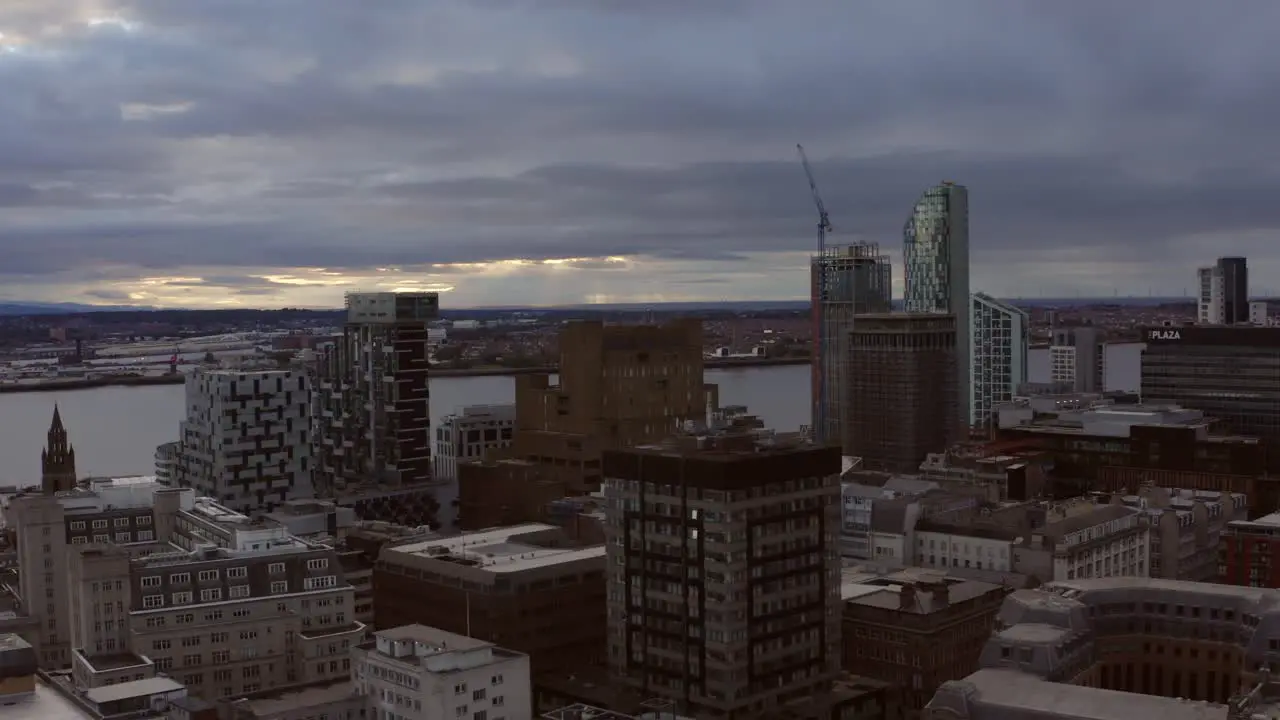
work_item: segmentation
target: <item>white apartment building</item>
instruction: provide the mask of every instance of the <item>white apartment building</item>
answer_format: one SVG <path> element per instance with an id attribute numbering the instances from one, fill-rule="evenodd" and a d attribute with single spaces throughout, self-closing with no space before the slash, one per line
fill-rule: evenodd
<path id="1" fill-rule="evenodd" d="M 367 697 L 371 720 L 525 720 L 533 717 L 532 689 L 528 656 L 486 642 L 421 625 L 409 625 L 376 632 L 374 641 L 360 645 L 351 652 L 355 665 L 352 679 L 356 690 Z"/>
<path id="2" fill-rule="evenodd" d="M 1094 327 L 1081 326 L 1069 328 L 1057 328 L 1053 330 L 1049 351 L 1050 361 L 1050 382 L 1077 392 L 1102 393 L 1105 389 L 1105 357 L 1106 345 L 1101 340 L 1100 332 Z"/>
<path id="3" fill-rule="evenodd" d="M 1065 503 L 1049 508 L 1046 526 L 1031 533 L 1030 547 L 1020 547 L 1016 553 L 1021 557 L 1041 551 L 1051 554 L 1052 575 L 1040 579 L 1064 580 L 1129 576 L 1148 577 L 1150 570 L 1150 529 L 1140 516 L 1140 511 L 1119 505 L 1098 506 L 1085 499 Z"/>
<path id="4" fill-rule="evenodd" d="M 1258 326 L 1269 326 L 1272 324 L 1269 316 L 1269 304 L 1265 301 L 1253 301 L 1249 303 L 1249 314 L 1250 324 Z"/>
<path id="5" fill-rule="evenodd" d="M 435 446 L 433 456 L 433 478 L 452 480 L 457 479 L 457 466 L 460 461 L 483 459 L 490 451 L 510 447 L 516 422 L 516 409 L 514 404 L 482 405 L 464 407 L 460 413 L 446 416 L 436 428 Z"/>
<path id="6" fill-rule="evenodd" d="M 1029 316 L 1021 309 L 980 292 L 970 295 L 971 358 L 969 365 L 968 401 L 970 426 L 985 428 L 993 423 L 995 405 L 1010 401 L 1027 379 L 1029 348 Z"/>
<path id="7" fill-rule="evenodd" d="M 1005 572 L 1012 572 L 1015 544 L 1014 539 L 1002 533 L 986 532 L 979 528 L 933 528 L 927 525 L 919 525 L 915 530 L 915 566 L 934 569 L 967 568 Z"/>
<path id="8" fill-rule="evenodd" d="M 310 392 L 305 374 L 288 370 L 250 371 L 220 370 L 198 370 L 186 380 L 186 419 L 181 425 L 181 451 L 175 474 L 174 486 L 194 488 L 199 495 L 210 497 L 243 513 L 271 509 L 286 499 L 313 497 L 310 425 Z"/>
<path id="9" fill-rule="evenodd" d="M 1225 324 L 1225 280 L 1222 267 L 1218 265 L 1198 268 L 1198 284 L 1199 290 L 1197 318 L 1198 325 L 1218 325 Z"/>

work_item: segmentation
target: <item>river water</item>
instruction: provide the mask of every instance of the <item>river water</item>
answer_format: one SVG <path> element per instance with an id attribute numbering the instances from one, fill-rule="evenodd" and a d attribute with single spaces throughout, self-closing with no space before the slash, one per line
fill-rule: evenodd
<path id="1" fill-rule="evenodd" d="M 154 466 L 153 454 L 156 445 L 178 439 L 178 425 L 184 414 L 183 385 L 137 387 L 111 387 L 69 391 L 0 394 L 0 486 L 32 484 L 40 479 L 40 456 L 54 403 L 58 403 L 77 456 L 77 469 L 82 476 L 104 476 L 152 473 Z M 706 371 L 706 381 L 719 384 L 722 404 L 745 405 L 771 428 L 793 431 L 809 422 L 809 366 L 772 366 Z M 512 402 L 515 380 L 510 376 L 436 378 L 431 383 L 433 423 L 467 405 Z M 1140 344 L 1121 344 L 1108 346 L 1107 389 L 1138 390 L 1140 370 Z M 1047 381 L 1049 367 L 1047 350 L 1033 350 L 1030 359 L 1030 381 Z"/>

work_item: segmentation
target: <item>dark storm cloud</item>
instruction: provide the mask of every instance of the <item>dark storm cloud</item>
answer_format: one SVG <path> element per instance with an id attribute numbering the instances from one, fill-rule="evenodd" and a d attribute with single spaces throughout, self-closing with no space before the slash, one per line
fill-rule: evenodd
<path id="1" fill-rule="evenodd" d="M 204 281 L 248 294 L 271 292 L 274 284 L 249 277 L 254 267 L 403 268 L 417 272 L 465 272 L 429 266 L 518 258 L 592 258 L 641 255 L 684 260 L 740 260 L 760 251 L 811 248 L 814 213 L 793 145 L 802 140 L 810 152 L 840 241 L 857 237 L 897 248 L 902 222 L 922 188 L 947 178 L 970 186 L 975 256 L 1028 258 L 1069 244 L 1102 259 L 1159 255 L 1174 236 L 1274 228 L 1280 149 L 1271 126 L 1280 108 L 1280 50 L 1267 29 L 1280 26 L 1280 3 L 1247 1 L 1224 6 L 1179 0 L 1057 4 L 912 2 L 870 6 L 852 3 L 699 2 L 383 0 L 374 5 L 333 0 L 12 0 L 0 6 L 0 33 L 27 40 L 21 51 L 0 55 L 0 274 L 80 273 L 89 282 L 105 263 L 158 272 L 177 267 L 244 267 L 246 273 Z M 614 263 L 582 261 L 582 270 L 613 270 Z"/>

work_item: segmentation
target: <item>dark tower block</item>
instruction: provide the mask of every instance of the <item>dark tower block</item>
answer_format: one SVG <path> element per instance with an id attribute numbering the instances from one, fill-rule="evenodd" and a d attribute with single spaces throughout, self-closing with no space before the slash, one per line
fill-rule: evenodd
<path id="1" fill-rule="evenodd" d="M 52 422 L 47 435 L 47 444 L 42 454 L 42 491 L 46 494 L 75 489 L 77 479 L 74 448 L 69 442 L 67 432 L 63 424 L 58 407 L 55 405 Z"/>

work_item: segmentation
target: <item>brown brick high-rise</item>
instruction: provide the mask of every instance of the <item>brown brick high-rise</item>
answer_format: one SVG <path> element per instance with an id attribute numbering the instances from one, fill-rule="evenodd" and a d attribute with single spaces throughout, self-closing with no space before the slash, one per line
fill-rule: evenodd
<path id="1" fill-rule="evenodd" d="M 889 313 L 858 315 L 849 334 L 848 413 L 851 441 L 845 452 L 862 458 L 866 468 L 899 472 L 915 471 L 928 453 L 941 452 L 961 438 L 962 418 L 956 367 L 958 359 L 955 316 L 945 314 L 919 313 Z"/>
<path id="2" fill-rule="evenodd" d="M 565 327 L 559 338 L 559 385 L 552 385 L 548 374 L 516 377 L 517 426 L 510 456 L 536 463 L 550 477 L 564 481 L 568 492 L 581 495 L 600 486 L 600 453 L 605 449 L 631 446 L 658 441 L 672 435 L 685 420 L 705 420 L 708 407 L 717 403 L 715 386 L 703 385 L 703 338 L 700 320 L 682 319 L 663 325 L 607 326 L 600 322 L 572 322 Z"/>

